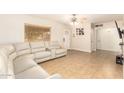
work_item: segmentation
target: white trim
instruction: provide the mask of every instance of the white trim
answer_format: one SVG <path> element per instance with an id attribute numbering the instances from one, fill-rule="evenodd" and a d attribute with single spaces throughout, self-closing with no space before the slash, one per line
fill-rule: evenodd
<path id="1" fill-rule="evenodd" d="M 78 49 L 74 48 L 70 48 L 70 50 L 78 50 L 79 51 L 91 53 L 91 51 L 87 50 Z"/>

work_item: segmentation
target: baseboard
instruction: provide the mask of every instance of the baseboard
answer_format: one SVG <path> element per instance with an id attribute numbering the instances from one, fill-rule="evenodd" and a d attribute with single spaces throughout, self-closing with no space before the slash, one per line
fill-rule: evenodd
<path id="1" fill-rule="evenodd" d="M 88 50 L 84 50 L 73 48 L 69 49 L 72 50 L 77 50 L 78 51 L 91 53 L 92 52 Z"/>
<path id="2" fill-rule="evenodd" d="M 96 49 L 96 51 L 99 50 L 107 51 L 115 53 L 118 53 L 122 50 L 118 51 L 112 50 L 100 49 Z"/>

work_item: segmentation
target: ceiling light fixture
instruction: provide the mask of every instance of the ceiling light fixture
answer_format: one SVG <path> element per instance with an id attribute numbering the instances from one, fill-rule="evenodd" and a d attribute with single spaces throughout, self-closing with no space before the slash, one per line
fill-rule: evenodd
<path id="1" fill-rule="evenodd" d="M 76 14 L 72 14 L 71 22 L 74 24 L 77 22 Z"/>

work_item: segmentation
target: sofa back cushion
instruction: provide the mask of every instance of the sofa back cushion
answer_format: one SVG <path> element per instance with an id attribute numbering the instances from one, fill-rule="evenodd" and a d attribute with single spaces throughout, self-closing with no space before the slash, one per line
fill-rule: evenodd
<path id="1" fill-rule="evenodd" d="M 5 48 L 0 48 L 0 78 L 4 78 L 2 79 L 8 78 L 8 65 L 7 52 Z"/>
<path id="2" fill-rule="evenodd" d="M 50 43 L 50 48 L 52 49 L 53 48 L 58 49 L 56 48 L 60 48 L 60 43 L 59 45 L 58 41 L 53 41 L 51 42 Z"/>
<path id="3" fill-rule="evenodd" d="M 7 50 L 7 53 L 10 60 L 14 60 L 16 57 L 16 52 L 15 47 L 11 44 L 4 44 L 0 46 L 3 47 Z"/>
<path id="4" fill-rule="evenodd" d="M 0 46 L 4 48 L 5 48 L 7 52 L 8 64 L 8 72 L 9 78 L 15 78 L 14 75 L 13 61 L 16 59 L 16 54 L 14 46 L 11 44 L 4 44 Z"/>
<path id="5" fill-rule="evenodd" d="M 43 51 L 45 51 L 46 50 L 44 42 L 30 42 L 30 46 L 31 46 L 32 53 Z"/>
<path id="6" fill-rule="evenodd" d="M 18 43 L 14 44 L 16 50 L 17 56 L 25 55 L 26 54 L 30 54 L 31 52 L 30 46 L 28 42 L 24 43 Z"/>

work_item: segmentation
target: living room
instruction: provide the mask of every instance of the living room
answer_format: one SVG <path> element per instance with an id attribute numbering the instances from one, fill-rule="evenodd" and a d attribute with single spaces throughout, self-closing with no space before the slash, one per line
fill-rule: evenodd
<path id="1" fill-rule="evenodd" d="M 0 92 L 3 93 L 43 93 L 101 93 L 124 93 L 124 88 L 123 90 L 124 82 L 123 80 L 124 76 L 123 58 L 123 53 L 124 23 L 124 0 L 0 0 Z"/>
<path id="2" fill-rule="evenodd" d="M 22 79 L 29 78 L 27 79 L 34 78 L 38 79 L 47 78 L 78 79 L 123 79 L 123 66 L 119 64 L 116 64 L 116 56 L 122 52 L 118 43 L 122 41 L 119 38 L 115 23 L 114 21 L 116 20 L 120 28 L 122 29 L 124 25 L 123 21 L 124 17 L 122 14 L 1 14 L 0 17 L 1 32 L 0 36 L 1 54 L 3 57 L 2 51 L 6 49 L 10 53 L 8 57 L 13 53 L 12 55 L 17 55 L 13 58 L 10 58 L 12 62 L 7 64 L 14 65 L 9 67 L 9 65 L 6 69 L 4 64 L 1 71 L 1 78 L 17 78 Z M 35 61 L 32 63 L 30 62 Z"/>

